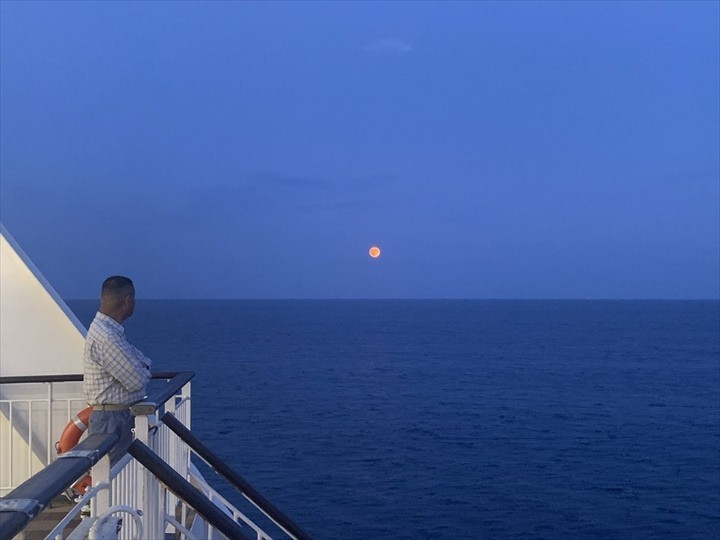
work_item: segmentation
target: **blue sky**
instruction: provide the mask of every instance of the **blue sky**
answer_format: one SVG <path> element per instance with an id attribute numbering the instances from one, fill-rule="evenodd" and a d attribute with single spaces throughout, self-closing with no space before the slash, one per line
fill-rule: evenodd
<path id="1" fill-rule="evenodd" d="M 720 298 L 720 12 L 718 2 L 235 3 L 3 2 L 0 7 L 0 218 L 64 298 L 93 298 L 107 274 L 130 275 L 142 298 Z M 366 255 L 371 244 L 384 250 L 376 261 Z"/>

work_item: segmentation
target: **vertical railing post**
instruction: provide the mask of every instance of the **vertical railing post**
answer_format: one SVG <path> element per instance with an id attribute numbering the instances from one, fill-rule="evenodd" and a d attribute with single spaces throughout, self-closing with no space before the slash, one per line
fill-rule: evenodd
<path id="1" fill-rule="evenodd" d="M 47 452 L 46 465 L 50 464 L 52 457 L 52 452 L 53 446 L 52 442 L 53 426 L 53 382 L 47 383 L 48 389 L 48 406 L 47 410 L 48 418 L 47 443 Z"/>
<path id="2" fill-rule="evenodd" d="M 13 443 L 15 435 L 13 421 L 13 401 L 9 401 L 9 416 L 8 420 L 9 428 L 9 450 L 8 455 L 11 457 L 8 461 L 8 476 L 9 480 L 8 485 L 14 488 L 13 477 L 13 464 L 16 458 L 13 451 Z"/>
<path id="3" fill-rule="evenodd" d="M 191 383 L 189 382 L 182 386 L 181 394 L 184 410 L 184 415 L 183 422 L 186 428 L 189 430 L 191 429 Z"/>
<path id="4" fill-rule="evenodd" d="M 109 455 L 105 454 L 95 465 L 92 470 L 93 485 L 98 486 L 104 484 L 108 487 L 98 492 L 95 498 L 94 515 L 99 516 L 112 506 L 112 500 L 110 472 L 110 462 Z"/>
<path id="5" fill-rule="evenodd" d="M 186 468 L 183 469 L 179 460 L 179 440 L 164 424 L 161 429 L 163 433 L 163 437 L 165 441 L 168 461 L 168 464 L 179 474 L 186 478 Z M 165 492 L 167 503 L 167 513 L 176 518 L 179 499 L 175 494 L 168 490 Z M 172 400 L 173 406 L 177 399 L 173 396 Z M 181 517 L 181 523 L 184 527 L 185 523 Z"/>
<path id="6" fill-rule="evenodd" d="M 28 445 L 28 457 L 27 478 L 32 477 L 33 449 L 33 428 L 32 409 L 33 401 L 28 399 L 28 417 L 27 421 L 28 425 L 28 437 L 27 441 Z"/>
<path id="7" fill-rule="evenodd" d="M 157 497 L 152 491 L 151 486 L 156 483 L 153 474 L 142 466 L 137 477 L 137 486 L 136 484 L 138 506 L 142 512 L 144 531 L 148 538 L 154 538 L 157 532 L 154 527 L 154 523 L 157 512 Z M 144 414 L 135 416 L 135 438 L 145 444 L 149 446 L 149 424 L 147 415 Z"/>
<path id="8" fill-rule="evenodd" d="M 186 480 L 190 480 L 190 448 L 185 444 L 173 433 L 177 446 L 177 456 L 181 469 L 180 473 L 183 474 Z M 186 427 L 190 430 L 191 416 L 191 383 L 187 382 L 181 389 L 181 401 L 178 412 L 182 412 L 182 419 Z M 181 521 L 184 526 L 187 524 L 187 504 L 181 504 Z"/>
<path id="9" fill-rule="evenodd" d="M 166 509 L 166 498 L 160 496 L 160 485 L 156 477 L 152 474 L 151 481 L 147 487 L 148 491 L 155 502 L 155 509 L 152 521 L 154 534 L 152 538 L 164 538 L 164 516 Z M 154 412 L 152 415 L 148 415 L 148 446 L 154 453 L 159 453 L 162 442 L 159 433 L 159 422 Z"/>

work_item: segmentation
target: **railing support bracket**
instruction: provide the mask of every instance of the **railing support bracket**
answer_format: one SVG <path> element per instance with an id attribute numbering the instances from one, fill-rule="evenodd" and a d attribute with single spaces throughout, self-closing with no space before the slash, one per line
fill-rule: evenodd
<path id="1" fill-rule="evenodd" d="M 59 459 L 68 458 L 75 458 L 79 457 L 88 458 L 92 459 L 94 463 L 98 461 L 100 457 L 98 450 L 70 450 L 56 457 Z"/>
<path id="2" fill-rule="evenodd" d="M 44 505 L 39 500 L 33 499 L 4 499 L 0 500 L 0 512 L 21 512 L 31 518 L 35 517 L 42 509 Z"/>

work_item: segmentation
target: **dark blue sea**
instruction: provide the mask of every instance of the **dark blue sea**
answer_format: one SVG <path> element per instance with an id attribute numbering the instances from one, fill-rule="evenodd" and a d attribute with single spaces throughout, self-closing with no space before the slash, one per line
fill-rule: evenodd
<path id="1" fill-rule="evenodd" d="M 153 359 L 156 371 L 193 370 L 193 431 L 283 511 L 318 539 L 635 538 L 720 538 L 720 302 L 711 301 L 141 301 L 126 326 L 129 339 Z M 94 314 L 96 302 L 68 302 L 86 326 Z M 237 502 L 235 492 L 213 477 L 221 492 Z"/>

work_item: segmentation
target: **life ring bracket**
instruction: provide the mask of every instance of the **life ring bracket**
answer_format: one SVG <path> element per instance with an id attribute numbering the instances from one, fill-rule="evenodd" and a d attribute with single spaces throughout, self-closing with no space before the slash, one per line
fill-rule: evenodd
<path id="1" fill-rule="evenodd" d="M 99 454 L 98 450 L 70 450 L 58 456 L 58 459 L 63 458 L 67 458 L 84 457 L 93 459 L 95 463 L 99 459 Z"/>

